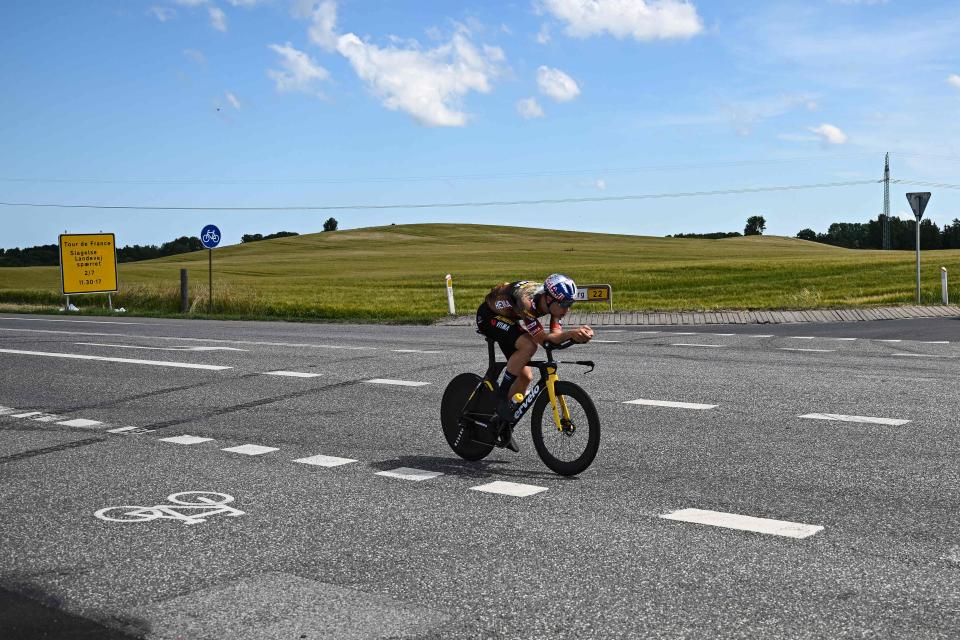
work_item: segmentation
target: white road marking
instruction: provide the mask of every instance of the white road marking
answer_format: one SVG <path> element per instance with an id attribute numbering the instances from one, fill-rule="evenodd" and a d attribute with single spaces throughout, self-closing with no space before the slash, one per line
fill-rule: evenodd
<path id="1" fill-rule="evenodd" d="M 701 524 L 734 529 L 801 539 L 811 536 L 823 530 L 823 526 L 806 524 L 714 511 L 689 508 L 679 510 L 659 516 L 664 519 Z"/>
<path id="2" fill-rule="evenodd" d="M 132 426 L 126 426 L 128 427 L 123 427 L 112 429 L 107 430 L 107 432 L 112 433 L 122 433 L 135 430 L 139 428 Z"/>
<path id="3" fill-rule="evenodd" d="M 35 416 L 42 416 L 44 412 L 36 411 L 27 412 L 18 414 L 14 414 L 10 417 L 19 418 L 31 418 Z"/>
<path id="4" fill-rule="evenodd" d="M 955 358 L 958 357 L 954 355 L 936 354 L 928 354 L 906 353 L 894 353 L 890 356 L 913 357 L 918 357 L 941 358 Z"/>
<path id="5" fill-rule="evenodd" d="M 384 379 L 370 379 L 365 381 L 365 383 L 376 384 L 406 386 L 416 387 L 429 385 L 430 383 L 426 382 Z"/>
<path id="6" fill-rule="evenodd" d="M 674 343 L 670 346 L 687 347 L 695 347 L 718 348 L 722 348 L 727 345 L 700 344 L 688 343 Z"/>
<path id="7" fill-rule="evenodd" d="M 70 323 L 112 324 L 123 325 L 163 326 L 182 326 L 178 324 L 134 322 L 118 321 L 83 320 L 75 319 L 57 319 L 35 318 L 0 317 L 0 320 L 19 321 L 53 322 Z"/>
<path id="8" fill-rule="evenodd" d="M 658 331 L 654 330 L 650 331 L 645 330 L 643 331 L 635 331 L 632 333 L 645 334 L 656 334 L 663 333 L 662 331 Z"/>
<path id="9" fill-rule="evenodd" d="M 816 338 L 813 336 L 784 336 L 789 339 L 808 340 L 812 340 Z"/>
<path id="10" fill-rule="evenodd" d="M 279 371 L 264 372 L 263 375 L 283 376 L 290 377 L 307 378 L 320 377 L 322 374 L 315 373 L 299 372 L 293 371 L 289 371 L 277 370 Z"/>
<path id="11" fill-rule="evenodd" d="M 96 346 L 133 349 L 169 351 L 194 351 L 198 352 L 217 351 L 235 351 L 239 352 L 248 350 L 230 347 L 208 346 L 189 346 L 163 347 L 102 343 L 75 342 L 76 345 L 91 346 Z"/>
<path id="12" fill-rule="evenodd" d="M 405 467 L 401 467 L 391 470 L 377 472 L 375 475 L 413 481 L 421 481 L 431 479 L 442 475 L 444 473 Z"/>
<path id="13" fill-rule="evenodd" d="M 821 353 L 834 352 L 837 350 L 831 349 L 825 349 L 803 348 L 777 348 L 780 350 L 794 351 L 805 352 L 819 352 Z"/>
<path id="14" fill-rule="evenodd" d="M 226 448 L 220 449 L 223 451 L 247 455 L 260 455 L 279 450 L 279 448 L 250 444 L 240 445 L 240 446 Z"/>
<path id="15" fill-rule="evenodd" d="M 838 421 L 858 423 L 868 423 L 892 426 L 899 426 L 907 424 L 912 420 L 897 419 L 876 417 L 859 416 L 836 414 L 812 413 L 799 416 L 800 418 L 833 421 Z"/>
<path id="16" fill-rule="evenodd" d="M 5 353 L 21 355 L 27 355 L 73 359 L 123 363 L 180 368 L 211 370 L 219 371 L 233 368 L 228 366 L 221 366 L 186 363 L 119 358 L 63 353 L 30 351 L 22 350 L 0 349 L 0 353 Z"/>
<path id="17" fill-rule="evenodd" d="M 429 350 L 407 349 L 394 349 L 391 351 L 398 353 L 417 353 L 432 354 L 443 353 L 439 350 Z"/>
<path id="18" fill-rule="evenodd" d="M 472 490 L 483 492 L 520 497 L 525 497 L 549 490 L 545 487 L 502 481 L 494 481 L 489 483 L 469 488 Z"/>
<path id="19" fill-rule="evenodd" d="M 63 419 L 63 416 L 52 414 L 45 414 L 39 417 L 32 418 L 32 420 L 39 422 L 56 422 Z"/>
<path id="20" fill-rule="evenodd" d="M 950 342 L 948 341 L 922 341 L 919 343 L 924 344 L 950 344 Z"/>
<path id="21" fill-rule="evenodd" d="M 698 335 L 698 333 L 696 332 L 670 332 L 670 335 L 674 335 L 678 336 L 685 335 Z"/>
<path id="22" fill-rule="evenodd" d="M 183 445 L 188 445 L 211 441 L 214 439 L 188 435 L 182 435 L 174 437 L 161 438 L 160 441 Z M 122 430 L 127 430 L 134 429 L 134 427 L 127 427 Z"/>
<path id="23" fill-rule="evenodd" d="M 737 334 L 729 333 L 716 333 L 712 335 L 728 337 L 736 335 Z"/>
<path id="24" fill-rule="evenodd" d="M 899 343 L 903 341 L 900 339 L 879 339 L 881 340 L 876 340 L 880 342 L 895 343 Z"/>
<path id="25" fill-rule="evenodd" d="M 589 342 L 600 343 L 619 343 L 622 341 L 616 340 L 609 340 L 593 339 Z"/>
<path id="26" fill-rule="evenodd" d="M 764 338 L 771 338 L 775 336 L 772 334 L 745 334 L 744 333 L 745 337 Z"/>
<path id="27" fill-rule="evenodd" d="M 19 410 L 14 408 L 2 406 L 0 406 L 0 415 L 4 415 L 11 414 Z"/>
<path id="28" fill-rule="evenodd" d="M 718 405 L 712 404 L 707 404 L 667 401 L 644 399 L 637 399 L 624 402 L 624 404 L 630 404 L 650 406 L 691 409 L 698 410 L 705 410 L 714 408 Z"/>
<path id="29" fill-rule="evenodd" d="M 324 467 L 334 467 L 356 462 L 356 459 L 352 459 L 323 455 L 316 455 L 308 457 L 293 460 L 293 462 Z"/>
<path id="30" fill-rule="evenodd" d="M 79 418 L 58 422 L 57 424 L 70 427 L 87 428 L 97 427 L 104 424 L 101 421 Z"/>
<path id="31" fill-rule="evenodd" d="M 177 336 L 156 336 L 115 333 L 30 329 L 0 327 L 0 331 L 54 334 L 79 335 L 108 337 L 134 338 L 152 340 L 169 340 L 199 342 L 210 342 L 219 343 L 307 348 L 358 350 L 376 350 L 376 347 L 368 347 L 341 345 L 335 345 L 304 343 L 292 343 L 261 341 L 230 340 L 226 339 L 185 337 Z"/>
<path id="32" fill-rule="evenodd" d="M 856 341 L 857 339 L 858 338 L 846 337 L 840 337 L 836 338 L 826 338 L 824 339 L 839 341 Z"/>

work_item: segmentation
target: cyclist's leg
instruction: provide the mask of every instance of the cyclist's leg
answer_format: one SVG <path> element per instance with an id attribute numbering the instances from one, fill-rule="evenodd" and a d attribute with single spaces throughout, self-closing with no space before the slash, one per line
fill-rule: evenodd
<path id="1" fill-rule="evenodd" d="M 527 365 L 537 351 L 538 346 L 528 334 L 524 333 L 516 338 L 514 345 L 514 353 L 508 357 L 506 371 L 515 378 L 509 390 L 508 397 L 512 397 L 517 393 L 525 394 L 526 390 L 531 382 L 533 377 L 532 368 Z"/>

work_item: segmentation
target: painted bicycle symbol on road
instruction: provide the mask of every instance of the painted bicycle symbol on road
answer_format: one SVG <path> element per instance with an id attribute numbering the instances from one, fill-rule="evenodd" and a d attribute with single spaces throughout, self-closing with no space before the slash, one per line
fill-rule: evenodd
<path id="1" fill-rule="evenodd" d="M 188 491 L 171 494 L 167 499 L 171 504 L 154 505 L 150 507 L 125 505 L 104 508 L 95 512 L 96 517 L 105 521 L 122 523 L 145 522 L 161 519 L 179 520 L 186 525 L 204 523 L 208 517 L 223 514 L 231 517 L 244 516 L 244 512 L 226 505 L 234 500 L 232 496 L 222 493 L 199 491 Z"/>

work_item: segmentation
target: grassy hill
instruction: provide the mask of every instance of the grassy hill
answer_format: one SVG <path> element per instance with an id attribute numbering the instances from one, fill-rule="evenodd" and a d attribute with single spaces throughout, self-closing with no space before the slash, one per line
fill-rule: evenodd
<path id="1" fill-rule="evenodd" d="M 379 227 L 305 235 L 220 248 L 214 251 L 215 313 L 228 316 L 424 322 L 446 315 L 444 274 L 452 273 L 459 313 L 470 314 L 495 282 L 521 278 L 541 279 L 553 271 L 565 272 L 579 283 L 611 283 L 617 310 L 773 309 L 911 303 L 914 296 L 914 254 L 910 252 L 853 251 L 790 238 L 763 236 L 710 240 L 647 237 L 477 225 L 423 224 Z M 120 290 L 114 303 L 137 313 L 176 313 L 179 308 L 179 268 L 188 268 L 194 313 L 206 311 L 207 253 L 203 251 L 119 266 Z M 49 306 L 60 303 L 58 267 L 0 268 L 0 302 Z M 924 252 L 924 295 L 928 302 L 939 301 L 939 266 L 944 265 L 960 278 L 960 250 Z M 103 303 L 103 297 L 77 297 L 76 302 L 84 308 Z"/>

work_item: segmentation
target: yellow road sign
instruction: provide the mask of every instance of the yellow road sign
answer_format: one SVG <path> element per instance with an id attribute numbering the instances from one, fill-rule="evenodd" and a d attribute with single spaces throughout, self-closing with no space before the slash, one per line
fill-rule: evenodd
<path id="1" fill-rule="evenodd" d="M 118 286 L 115 236 L 111 233 L 103 234 L 61 234 L 59 238 L 62 292 L 66 295 L 92 293 L 117 292 Z"/>

